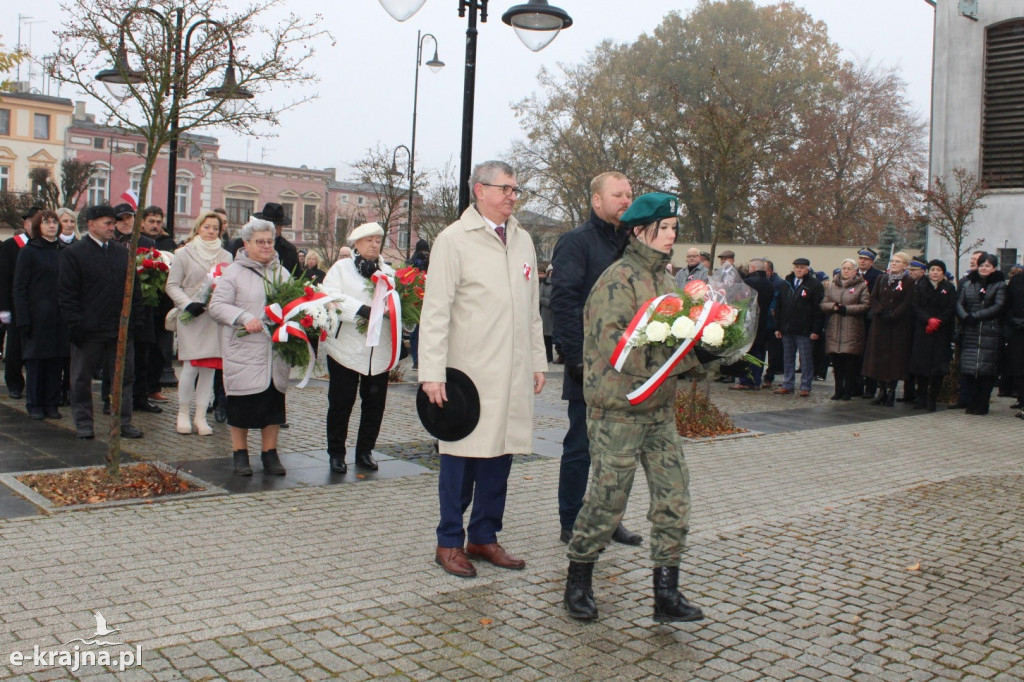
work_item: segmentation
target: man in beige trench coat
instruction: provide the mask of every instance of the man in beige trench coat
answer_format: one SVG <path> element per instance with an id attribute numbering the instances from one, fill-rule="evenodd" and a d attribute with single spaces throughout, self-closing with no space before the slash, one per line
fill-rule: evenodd
<path id="1" fill-rule="evenodd" d="M 536 254 L 531 237 L 511 215 L 520 192 L 513 169 L 506 162 L 490 161 L 475 166 L 469 182 L 476 202 L 438 236 L 433 244 L 420 325 L 419 377 L 428 399 L 440 407 L 447 399 L 445 389 L 446 367 L 459 369 L 470 377 L 480 395 L 480 418 L 475 430 L 459 441 L 440 441 L 441 465 L 439 480 L 440 522 L 437 529 L 436 562 L 450 574 L 473 578 L 477 573 L 469 558 L 480 558 L 504 569 L 523 569 L 526 562 L 507 553 L 496 540 L 501 529 L 512 455 L 532 453 L 533 395 L 542 391 L 547 367 L 540 314 Z M 463 515 L 473 502 L 468 528 L 463 526 Z"/>

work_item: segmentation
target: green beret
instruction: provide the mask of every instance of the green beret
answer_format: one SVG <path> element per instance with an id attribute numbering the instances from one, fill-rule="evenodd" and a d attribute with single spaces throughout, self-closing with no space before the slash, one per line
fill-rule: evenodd
<path id="1" fill-rule="evenodd" d="M 678 200 L 675 196 L 664 193 L 655 192 L 642 195 L 636 199 L 622 216 L 620 221 L 623 226 L 630 227 L 649 224 L 667 218 L 678 216 Z"/>

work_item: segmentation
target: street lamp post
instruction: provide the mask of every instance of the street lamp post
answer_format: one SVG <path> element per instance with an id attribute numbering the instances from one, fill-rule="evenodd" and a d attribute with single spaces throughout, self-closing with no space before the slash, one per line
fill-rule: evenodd
<path id="1" fill-rule="evenodd" d="M 418 30 L 417 37 L 416 67 L 415 69 L 411 145 L 409 167 L 409 184 L 406 235 L 406 263 L 411 259 L 411 243 L 414 190 L 414 166 L 416 143 L 418 88 L 418 79 L 419 69 L 422 63 L 423 42 L 428 38 L 432 39 L 434 43 L 434 56 L 426 64 L 435 73 L 445 66 L 444 62 L 440 61 L 438 57 L 438 45 L 436 37 L 429 33 L 424 35 Z"/>
<path id="2" fill-rule="evenodd" d="M 459 17 L 466 17 L 468 12 L 461 153 L 460 164 L 459 212 L 465 211 L 470 202 L 469 178 L 472 166 L 472 148 L 477 40 L 477 22 L 485 23 L 487 19 L 488 0 L 459 0 Z M 517 35 L 530 50 L 539 51 L 548 45 L 562 29 L 572 26 L 572 19 L 564 10 L 549 5 L 548 0 L 529 0 L 524 4 L 516 5 L 507 10 L 502 17 L 503 22 L 513 27 Z M 397 20 L 403 21 L 411 17 L 424 4 L 425 0 L 378 0 L 386 11 Z"/>
<path id="3" fill-rule="evenodd" d="M 122 20 L 119 27 L 119 46 L 114 66 L 97 74 L 96 79 L 104 83 L 112 95 L 122 101 L 127 98 L 133 86 L 145 81 L 145 73 L 135 70 L 129 65 L 125 40 L 129 22 L 135 14 L 144 13 L 154 17 L 164 30 L 168 46 L 174 53 L 174 63 L 170 86 L 171 99 L 166 229 L 173 237 L 176 208 L 177 162 L 178 152 L 180 103 L 187 95 L 188 89 L 187 76 L 188 70 L 183 63 L 188 58 L 193 32 L 204 25 L 212 26 L 225 32 L 229 49 L 224 81 L 220 86 L 208 89 L 206 95 L 217 102 L 215 106 L 225 106 L 227 102 L 252 99 L 253 93 L 238 85 L 235 69 L 233 41 L 222 23 L 211 19 L 202 19 L 195 22 L 184 32 L 184 8 L 174 9 L 166 16 L 155 10 L 145 7 L 137 7 L 129 11 Z"/>
<path id="4" fill-rule="evenodd" d="M 407 216 L 407 236 L 411 238 L 411 211 L 412 207 L 411 198 L 411 188 L 412 184 L 411 180 L 413 169 L 413 154 L 409 147 L 403 144 L 399 144 L 393 152 L 392 161 L 392 168 L 386 173 L 393 178 L 405 175 L 397 169 L 397 155 L 400 150 L 404 150 L 408 158 L 408 172 L 410 180 L 410 197 L 408 207 L 409 214 Z M 396 247 L 401 250 L 400 240 Z M 408 254 L 408 242 L 406 250 Z M 406 259 L 408 260 L 409 256 L 407 254 Z"/>

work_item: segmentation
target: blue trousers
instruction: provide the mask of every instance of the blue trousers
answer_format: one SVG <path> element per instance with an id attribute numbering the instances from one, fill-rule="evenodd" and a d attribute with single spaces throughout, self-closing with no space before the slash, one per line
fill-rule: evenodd
<path id="1" fill-rule="evenodd" d="M 508 478 L 511 468 L 512 454 L 493 458 L 471 458 L 442 454 L 439 479 L 440 521 L 436 532 L 438 546 L 448 548 L 463 547 L 468 533 L 469 542 L 476 544 L 489 544 L 497 541 L 497 534 L 501 531 L 506 499 Z M 467 530 L 463 526 L 463 517 L 472 502 L 473 507 Z"/>
<path id="2" fill-rule="evenodd" d="M 794 389 L 795 382 L 796 356 L 799 351 L 801 367 L 801 375 L 800 390 L 810 391 L 815 374 L 814 371 L 813 350 L 814 343 L 809 336 L 790 334 L 783 334 L 784 377 L 782 387 L 790 390 Z"/>
<path id="3" fill-rule="evenodd" d="M 591 462 L 589 441 L 587 432 L 586 401 L 569 399 L 568 404 L 569 428 L 563 440 L 563 452 L 560 463 L 558 491 L 559 521 L 562 529 L 571 531 L 582 506 L 588 482 Z"/>

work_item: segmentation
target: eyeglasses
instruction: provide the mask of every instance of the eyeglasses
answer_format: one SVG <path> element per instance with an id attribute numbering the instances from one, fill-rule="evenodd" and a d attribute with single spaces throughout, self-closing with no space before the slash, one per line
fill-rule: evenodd
<path id="1" fill-rule="evenodd" d="M 519 186 L 503 185 L 498 185 L 486 183 L 479 183 L 482 185 L 488 187 L 494 187 L 500 189 L 505 197 L 510 197 L 514 194 L 522 198 L 527 192 Z"/>
<path id="2" fill-rule="evenodd" d="M 50 218 L 49 219 L 45 219 L 41 220 L 41 224 L 49 224 L 58 225 L 59 223 L 60 222 L 56 219 Z"/>
<path id="3" fill-rule="evenodd" d="M 274 240 L 272 239 L 269 240 L 265 239 L 258 239 L 251 242 L 258 246 L 265 247 L 274 245 Z"/>

